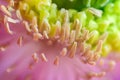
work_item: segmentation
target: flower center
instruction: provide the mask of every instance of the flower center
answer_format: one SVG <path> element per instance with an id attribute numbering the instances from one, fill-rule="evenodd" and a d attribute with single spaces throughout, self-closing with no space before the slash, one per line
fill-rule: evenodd
<path id="1" fill-rule="evenodd" d="M 59 8 L 73 9 L 78 10 L 78 11 L 83 9 L 89 7 L 102 8 L 103 7 L 108 3 L 112 1 L 113 0 L 52 0 L 53 3 L 57 4 L 58 8 L 61 9 Z"/>

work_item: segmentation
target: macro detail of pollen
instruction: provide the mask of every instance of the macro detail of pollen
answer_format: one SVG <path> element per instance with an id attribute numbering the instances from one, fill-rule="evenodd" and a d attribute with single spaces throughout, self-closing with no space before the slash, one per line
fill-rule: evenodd
<path id="1" fill-rule="evenodd" d="M 120 6 L 120 0 L 0 0 L 0 80 L 120 80 L 120 69 L 119 71 L 120 63 Z"/>

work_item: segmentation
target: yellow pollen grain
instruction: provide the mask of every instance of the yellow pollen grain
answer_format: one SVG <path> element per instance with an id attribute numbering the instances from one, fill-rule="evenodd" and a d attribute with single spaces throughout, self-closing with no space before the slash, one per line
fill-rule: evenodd
<path id="1" fill-rule="evenodd" d="M 11 16 L 13 16 L 11 14 L 4 5 L 0 5 L 0 10 L 6 14 L 6 15 Z"/>

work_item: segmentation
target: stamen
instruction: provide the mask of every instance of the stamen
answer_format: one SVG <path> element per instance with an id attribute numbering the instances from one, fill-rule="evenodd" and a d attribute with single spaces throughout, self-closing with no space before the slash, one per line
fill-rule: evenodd
<path id="1" fill-rule="evenodd" d="M 18 19 L 22 21 L 22 16 L 20 12 L 20 10 L 16 10 L 16 15 Z"/>
<path id="2" fill-rule="evenodd" d="M 33 53 L 32 57 L 35 62 L 38 63 L 39 58 L 38 57 L 37 53 Z"/>
<path id="3" fill-rule="evenodd" d="M 23 36 L 22 36 L 18 38 L 17 43 L 21 48 L 23 41 Z"/>
<path id="4" fill-rule="evenodd" d="M 102 48 L 103 42 L 102 40 L 99 40 L 97 46 L 96 51 L 94 51 L 98 53 L 101 52 Z"/>
<path id="5" fill-rule="evenodd" d="M 102 40 L 103 42 L 107 39 L 108 33 L 106 32 L 101 36 L 100 36 L 99 40 Z"/>
<path id="6" fill-rule="evenodd" d="M 10 34 L 14 34 L 13 33 L 10 29 L 8 22 L 5 22 L 7 23 L 3 23 L 5 24 L 5 27 L 6 31 Z"/>
<path id="7" fill-rule="evenodd" d="M 33 33 L 33 40 L 38 41 L 39 39 L 43 39 L 43 38 L 42 34 L 38 33 Z"/>
<path id="8" fill-rule="evenodd" d="M 89 74 L 88 72 L 88 78 L 96 77 L 97 75 L 98 74 L 94 72 L 90 72 Z"/>
<path id="9" fill-rule="evenodd" d="M 43 31 L 43 34 L 44 38 L 49 39 L 49 37 L 46 31 Z"/>
<path id="10" fill-rule="evenodd" d="M 70 36 L 69 43 L 73 43 L 75 40 L 75 32 L 76 34 L 75 30 L 72 30 L 70 34 Z"/>
<path id="11" fill-rule="evenodd" d="M 101 72 L 97 74 L 97 77 L 102 77 L 106 75 L 106 72 Z"/>
<path id="12" fill-rule="evenodd" d="M 15 0 L 10 0 L 9 2 L 9 6 L 13 7 L 15 2 L 13 1 Z"/>
<path id="13" fill-rule="evenodd" d="M 16 19 L 16 20 L 6 16 L 5 17 L 8 22 L 14 23 L 18 23 L 20 21 Z"/>
<path id="14" fill-rule="evenodd" d="M 32 32 L 31 31 L 30 27 L 27 21 L 23 21 L 23 23 L 25 27 L 28 32 Z"/>
<path id="15" fill-rule="evenodd" d="M 65 40 L 65 31 L 64 27 L 62 27 L 60 37 L 60 41 L 62 44 Z"/>
<path id="16" fill-rule="evenodd" d="M 79 44 L 80 53 L 84 53 L 85 51 L 85 42 L 83 42 Z"/>
<path id="17" fill-rule="evenodd" d="M 10 29 L 8 22 L 8 20 L 7 16 L 4 16 L 4 23 L 6 31 L 10 34 L 14 34 L 13 33 Z"/>
<path id="18" fill-rule="evenodd" d="M 88 75 L 89 78 L 96 77 L 101 77 L 105 76 L 106 72 L 102 72 L 98 73 L 94 72 L 90 72 Z"/>
<path id="19" fill-rule="evenodd" d="M 60 55 L 65 56 L 67 53 L 67 48 L 63 48 L 61 52 L 60 51 Z"/>
<path id="20" fill-rule="evenodd" d="M 63 21 L 64 23 L 68 23 L 69 21 L 69 12 L 67 10 L 63 10 L 64 12 L 64 16 Z"/>
<path id="21" fill-rule="evenodd" d="M 55 66 L 59 65 L 59 57 L 57 55 L 54 60 L 54 65 L 57 65 Z"/>
<path id="22" fill-rule="evenodd" d="M 76 52 L 77 46 L 77 42 L 74 42 L 72 45 L 72 46 L 69 52 L 70 52 L 69 57 L 72 58 L 74 57 Z"/>
<path id="23" fill-rule="evenodd" d="M 37 17 L 33 17 L 32 22 L 31 26 L 32 24 L 32 28 L 33 32 L 39 33 L 37 32 L 39 32 L 38 29 L 37 21 Z"/>
<path id="24" fill-rule="evenodd" d="M 82 56 L 87 57 L 89 54 L 91 49 L 91 45 L 88 45 L 85 50 L 83 54 L 82 55 Z"/>
<path id="25" fill-rule="evenodd" d="M 48 21 L 46 20 L 45 19 L 44 23 L 43 27 L 44 25 L 44 29 L 48 34 L 50 31 L 50 25 Z"/>
<path id="26" fill-rule="evenodd" d="M 6 14 L 6 15 L 11 16 L 13 16 L 11 14 L 4 5 L 0 5 L 0 10 Z"/>
<path id="27" fill-rule="evenodd" d="M 68 40 L 70 36 L 70 26 L 67 22 L 64 26 L 65 36 L 65 40 Z"/>
<path id="28" fill-rule="evenodd" d="M 61 36 L 59 36 L 61 33 L 61 25 L 60 21 L 57 21 L 56 24 L 56 34 L 55 38 L 59 38 Z"/>
<path id="29" fill-rule="evenodd" d="M 76 20 L 75 20 L 74 24 L 76 32 L 76 39 L 75 37 L 76 41 L 79 37 L 81 28 L 82 28 L 82 25 L 78 19 Z"/>
<path id="30" fill-rule="evenodd" d="M 48 60 L 43 52 L 42 54 L 41 52 L 41 57 L 42 61 L 47 62 Z"/>
<path id="31" fill-rule="evenodd" d="M 80 39 L 82 40 L 79 40 L 83 42 L 89 39 L 88 38 L 89 31 L 85 29 L 83 29 L 83 33 Z"/>

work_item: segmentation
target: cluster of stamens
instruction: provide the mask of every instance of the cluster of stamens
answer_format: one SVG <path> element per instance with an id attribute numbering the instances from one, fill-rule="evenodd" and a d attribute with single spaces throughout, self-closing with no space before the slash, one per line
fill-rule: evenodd
<path id="1" fill-rule="evenodd" d="M 14 10 L 14 1 L 12 0 L 10 0 L 10 4 L 9 5 L 10 9 L 4 6 L 5 5 L 0 5 L 0 10 L 5 14 L 4 19 L 5 28 L 8 33 L 12 35 L 14 33 L 10 28 L 9 23 L 17 23 L 21 22 L 24 26 L 26 30 L 28 33 L 32 33 L 33 39 L 35 41 L 42 41 L 47 40 L 47 41 L 49 45 L 54 45 L 52 44 L 54 41 L 58 44 L 60 44 L 65 45 L 60 52 L 60 55 L 56 56 L 52 64 L 59 65 L 59 61 L 60 57 L 58 56 L 67 56 L 71 58 L 75 57 L 76 55 L 80 57 L 81 61 L 83 61 L 85 63 L 92 64 L 90 65 L 95 65 L 97 60 L 99 59 L 101 55 L 101 51 L 103 43 L 105 40 L 107 36 L 107 33 L 104 34 L 100 36 L 101 37 L 97 40 L 95 49 L 92 48 L 92 45 L 88 44 L 87 45 L 87 41 L 93 37 L 95 33 L 93 32 L 95 31 L 89 32 L 89 30 L 85 29 L 82 24 L 78 19 L 74 20 L 73 24 L 72 25 L 72 30 L 70 27 L 69 14 L 67 10 L 60 10 L 64 13 L 63 24 L 59 21 L 56 22 L 55 27 L 56 27 L 53 36 L 50 35 L 51 30 L 51 26 L 47 20 L 42 21 L 42 23 L 38 23 L 38 21 L 37 16 L 33 16 L 32 20 L 30 21 L 24 20 L 22 16 L 21 11 L 20 12 L 19 8 L 16 10 Z M 47 62 L 49 61 L 44 53 L 41 53 L 40 56 L 40 58 L 36 52 L 34 53 L 33 53 L 32 57 L 35 63 L 38 63 L 39 59 L 39 57 L 42 61 Z M 105 72 L 100 72 L 102 73 L 91 73 L 87 75 L 90 77 L 94 77 L 92 76 L 99 77 L 104 76 L 105 74 Z M 23 36 L 20 36 L 17 41 L 17 44 L 20 46 L 22 46 L 23 38 Z M 14 11 L 16 11 L 16 15 L 18 19 L 13 19 L 12 16 L 11 10 Z M 0 51 L 5 51 L 6 46 L 2 45 L 4 46 L 0 46 Z M 115 65 L 115 63 L 113 62 L 111 62 L 110 65 L 111 66 Z M 9 69 L 6 71 L 10 72 L 11 70 Z"/>
<path id="2" fill-rule="evenodd" d="M 62 25 L 60 21 L 57 21 L 55 25 L 56 29 L 52 37 L 50 35 L 51 30 L 49 22 L 46 20 L 44 20 L 40 25 L 37 20 L 37 16 L 33 16 L 32 20 L 31 21 L 27 21 L 23 20 L 22 16 L 18 7 L 18 10 L 14 10 L 16 11 L 16 15 L 18 18 L 18 20 L 13 19 L 11 18 L 12 16 L 11 12 L 3 5 L 0 6 L 1 11 L 5 13 L 6 15 L 4 17 L 4 22 L 6 31 L 10 34 L 13 34 L 13 32 L 10 28 L 9 26 L 9 22 L 12 23 L 17 23 L 21 21 L 24 25 L 28 33 L 32 33 L 33 37 L 33 40 L 37 41 L 42 40 L 46 40 L 51 41 L 51 44 L 53 41 L 57 41 L 59 45 L 60 44 L 64 44 L 65 46 L 60 53 L 61 55 L 65 56 L 67 53 L 71 59 L 72 58 L 76 55 L 76 51 L 79 51 L 80 55 L 81 58 L 83 62 L 88 63 L 94 65 L 96 61 L 100 58 L 101 54 L 102 45 L 104 41 L 107 36 L 107 34 L 106 33 L 101 36 L 101 39 L 98 39 L 98 42 L 96 42 L 96 50 L 92 50 L 92 49 L 91 45 L 86 43 L 90 38 L 94 36 L 94 31 L 90 32 L 87 29 L 83 28 L 82 29 L 82 24 L 77 18 L 74 22 L 72 26 L 74 27 L 71 29 L 70 30 L 69 14 L 67 10 L 61 10 L 63 14 L 64 13 L 63 23 Z M 23 37 L 20 37 L 17 42 L 21 47 L 22 43 Z M 12 1 L 9 6 L 10 8 L 10 5 L 12 9 L 13 5 L 14 2 Z M 59 59 L 57 58 L 59 57 L 55 58 L 55 62 Z M 44 57 L 42 56 L 43 60 L 44 58 L 46 62 L 45 55 Z M 37 57 L 34 55 L 32 55 L 35 56 L 35 57 L 32 58 L 35 58 Z M 1 49 L 3 50 L 2 47 Z M 36 59 L 35 60 L 36 63 Z"/>

